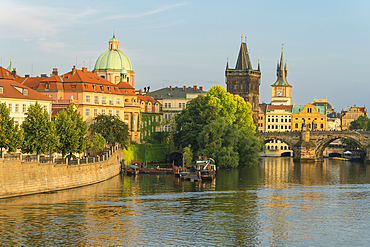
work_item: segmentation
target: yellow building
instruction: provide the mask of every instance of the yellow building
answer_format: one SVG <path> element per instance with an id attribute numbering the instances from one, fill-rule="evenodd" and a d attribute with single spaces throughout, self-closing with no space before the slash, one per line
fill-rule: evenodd
<path id="1" fill-rule="evenodd" d="M 312 104 L 307 104 L 303 106 L 301 105 L 294 105 L 293 107 L 292 120 L 292 130 L 295 131 L 301 131 L 304 124 L 307 128 L 309 130 L 325 131 L 327 127 L 327 125 L 326 106 L 316 106 Z"/>
<path id="2" fill-rule="evenodd" d="M 266 120 L 266 132 L 291 132 L 292 114 L 292 105 L 267 105 L 265 116 Z M 273 140 L 265 144 L 265 156 L 292 156 L 293 152 L 287 144 L 277 140 Z"/>
<path id="3" fill-rule="evenodd" d="M 367 116 L 367 111 L 365 107 L 358 107 L 355 105 L 352 107 L 346 107 L 344 111 L 342 111 L 341 116 L 341 124 L 342 130 L 348 130 L 351 122 L 358 119 L 358 117 L 363 116 Z"/>

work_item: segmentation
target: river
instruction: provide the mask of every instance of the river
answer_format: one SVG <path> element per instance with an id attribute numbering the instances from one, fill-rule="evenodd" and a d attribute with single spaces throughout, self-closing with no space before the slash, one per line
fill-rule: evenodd
<path id="1" fill-rule="evenodd" d="M 214 181 L 197 183 L 185 182 L 171 175 L 161 175 L 117 176 L 107 181 L 89 186 L 47 194 L 41 194 L 4 199 L 0 199 L 0 246 L 315 246 L 368 246 L 370 241 L 370 166 L 343 161 L 327 160 L 323 163 L 294 163 L 292 158 L 262 158 L 257 167 L 219 170 Z"/>

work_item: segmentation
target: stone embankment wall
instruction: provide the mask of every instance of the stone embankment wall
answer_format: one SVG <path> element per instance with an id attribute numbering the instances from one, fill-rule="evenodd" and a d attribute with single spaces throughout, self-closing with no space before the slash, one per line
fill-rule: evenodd
<path id="1" fill-rule="evenodd" d="M 48 192 L 72 188 L 84 186 L 100 182 L 116 176 L 120 173 L 121 165 L 121 161 L 123 158 L 123 153 L 121 149 L 116 148 L 108 153 L 103 161 L 101 156 L 100 159 L 101 161 L 92 163 L 72 165 L 49 163 L 29 162 L 25 162 L 21 160 L 9 160 L 0 159 L 0 198 L 11 197 L 25 195 Z"/>

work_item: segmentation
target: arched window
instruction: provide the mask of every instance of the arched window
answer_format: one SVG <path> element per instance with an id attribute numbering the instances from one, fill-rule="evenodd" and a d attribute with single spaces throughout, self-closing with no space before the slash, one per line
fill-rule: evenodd
<path id="1" fill-rule="evenodd" d="M 270 150 L 270 146 L 267 146 L 267 149 Z"/>
<path id="2" fill-rule="evenodd" d="M 322 130 L 324 128 L 323 125 L 323 124 L 320 125 L 321 127 Z"/>
<path id="3" fill-rule="evenodd" d="M 298 128 L 298 123 L 296 123 L 295 126 L 295 128 Z"/>

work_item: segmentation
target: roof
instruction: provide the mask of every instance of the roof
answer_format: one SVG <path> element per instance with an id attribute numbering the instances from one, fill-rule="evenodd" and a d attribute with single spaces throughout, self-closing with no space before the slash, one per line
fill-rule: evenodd
<path id="1" fill-rule="evenodd" d="M 8 71 L 13 72 L 11 71 L 16 71 L 16 75 L 19 76 L 21 76 L 12 65 L 12 61 L 10 59 L 10 64 L 7 68 Z"/>
<path id="2" fill-rule="evenodd" d="M 246 43 L 242 41 L 238 57 L 235 68 L 235 70 L 252 70 L 252 67 L 250 59 L 249 54 Z"/>
<path id="3" fill-rule="evenodd" d="M 197 87 L 187 87 L 183 86 L 185 87 L 170 87 L 159 89 L 155 91 L 146 93 L 147 96 L 150 96 L 156 99 L 161 99 L 159 98 L 165 99 L 182 98 L 186 99 L 187 98 L 187 94 L 201 94 L 205 95 L 207 91 L 202 90 Z"/>
<path id="4" fill-rule="evenodd" d="M 268 105 L 267 108 L 266 112 L 268 112 L 276 110 L 284 110 L 290 112 L 292 112 L 293 106 L 291 105 Z"/>
<path id="5" fill-rule="evenodd" d="M 11 72 L 8 70 L 0 66 L 0 79 L 5 79 L 14 80 L 14 79 Z"/>
<path id="6" fill-rule="evenodd" d="M 282 49 L 281 55 L 280 64 L 277 65 L 277 77 L 278 77 L 274 84 L 271 86 L 286 86 L 291 87 L 287 81 L 286 77 L 287 75 L 287 69 L 286 64 L 284 64 L 283 50 Z"/>
<path id="7" fill-rule="evenodd" d="M 3 87 L 3 94 L 0 94 L 0 98 L 10 98 L 23 99 L 36 100 L 53 101 L 52 99 L 32 89 L 13 80 L 4 79 L 0 79 L 0 86 Z M 25 89 L 29 91 L 26 94 L 24 90 Z"/>
<path id="8" fill-rule="evenodd" d="M 118 49 L 118 45 L 116 46 L 110 46 L 108 47 L 110 48 L 100 55 L 95 64 L 94 71 L 100 70 L 111 70 L 120 71 L 124 69 L 128 71 L 133 71 L 132 69 L 132 65 L 129 59 L 123 52 Z M 118 44 L 118 39 L 115 38 L 115 35 L 112 36 L 114 37 L 109 40 L 109 43 L 113 42 L 113 43 L 117 42 Z"/>
<path id="9" fill-rule="evenodd" d="M 305 105 L 295 105 L 293 106 L 293 110 L 292 114 L 298 114 L 306 107 L 304 106 L 310 105 L 312 104 L 307 104 Z M 315 110 L 321 114 L 326 114 L 326 106 L 314 106 Z"/>
<path id="10" fill-rule="evenodd" d="M 123 81 L 121 82 L 117 85 L 121 93 L 121 94 L 128 95 L 136 95 L 135 90 L 135 89 L 132 85 L 127 82 L 123 82 Z"/>
<path id="11" fill-rule="evenodd" d="M 144 95 L 138 95 L 139 102 L 143 101 L 146 102 L 151 102 L 153 104 L 159 103 L 160 104 L 159 102 L 152 97 Z"/>

